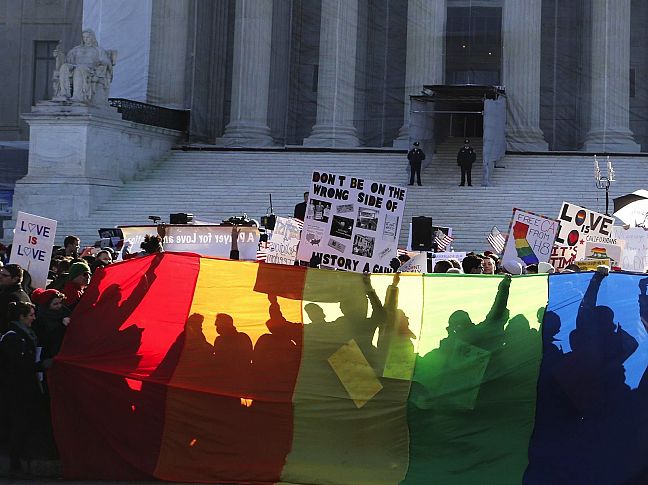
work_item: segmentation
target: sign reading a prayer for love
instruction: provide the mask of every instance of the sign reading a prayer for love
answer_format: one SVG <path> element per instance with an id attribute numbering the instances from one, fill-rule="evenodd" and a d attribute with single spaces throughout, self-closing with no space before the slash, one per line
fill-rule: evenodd
<path id="1" fill-rule="evenodd" d="M 34 287 L 44 288 L 46 284 L 57 225 L 57 221 L 23 212 L 18 212 L 10 259 L 11 264 L 17 264 L 29 272 Z"/>
<path id="2" fill-rule="evenodd" d="M 536 264 L 549 261 L 556 236 L 559 229 L 559 222 L 550 218 L 515 208 L 513 212 L 509 233 L 502 259 L 506 261 L 517 261 L 524 265 Z"/>

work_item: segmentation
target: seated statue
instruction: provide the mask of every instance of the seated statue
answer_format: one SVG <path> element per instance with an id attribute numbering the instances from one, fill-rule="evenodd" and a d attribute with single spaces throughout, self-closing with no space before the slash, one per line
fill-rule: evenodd
<path id="1" fill-rule="evenodd" d="M 54 85 L 54 94 L 53 101 L 69 101 L 98 106 L 107 104 L 108 96 L 113 74 L 113 67 L 115 63 L 117 52 L 111 50 L 107 51 L 98 46 L 95 34 L 92 30 L 87 29 L 82 32 L 83 43 L 71 49 L 65 57 L 59 44 L 54 54 L 57 60 L 53 79 Z"/>

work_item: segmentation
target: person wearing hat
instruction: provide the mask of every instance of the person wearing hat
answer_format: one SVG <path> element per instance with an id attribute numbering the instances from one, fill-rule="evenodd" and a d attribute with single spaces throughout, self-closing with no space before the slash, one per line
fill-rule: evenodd
<path id="1" fill-rule="evenodd" d="M 87 263 L 83 262 L 76 262 L 71 265 L 67 281 L 63 287 L 62 292 L 65 297 L 67 308 L 73 309 L 89 284 L 91 275 L 91 270 Z"/>
<path id="2" fill-rule="evenodd" d="M 473 149 L 470 145 L 470 140 L 466 139 L 464 141 L 464 145 L 459 151 L 457 157 L 457 163 L 461 170 L 461 181 L 460 186 L 464 186 L 467 178 L 467 185 L 472 187 L 471 180 L 471 174 L 472 166 L 476 159 L 476 155 Z"/>
<path id="3" fill-rule="evenodd" d="M 416 174 L 416 176 L 418 185 L 421 186 L 421 164 L 424 159 L 425 161 L 425 155 L 423 151 L 419 148 L 419 142 L 417 141 L 413 143 L 413 147 L 408 153 L 407 157 L 409 162 L 410 168 L 410 179 L 409 184 L 410 186 L 414 185 L 414 178 Z"/>
<path id="4" fill-rule="evenodd" d="M 52 289 L 44 290 L 40 288 L 36 288 L 32 294 L 32 302 L 37 305 L 37 317 L 33 325 L 34 330 L 43 349 L 43 358 L 52 358 L 59 352 L 69 321 L 69 311 L 64 304 L 65 295 L 56 289 Z"/>

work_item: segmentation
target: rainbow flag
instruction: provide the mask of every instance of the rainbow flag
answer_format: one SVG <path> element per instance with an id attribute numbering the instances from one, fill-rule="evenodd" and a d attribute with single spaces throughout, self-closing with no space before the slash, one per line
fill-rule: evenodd
<path id="1" fill-rule="evenodd" d="M 96 273 L 87 292 L 76 309 L 62 348 L 49 375 L 54 429 L 66 478 L 231 483 L 448 484 L 647 483 L 648 382 L 645 376 L 648 341 L 641 316 L 648 316 L 647 280 L 638 275 L 610 274 L 531 275 L 511 278 L 483 275 L 362 275 L 296 267 L 221 260 L 189 254 L 166 253 L 116 264 Z"/>

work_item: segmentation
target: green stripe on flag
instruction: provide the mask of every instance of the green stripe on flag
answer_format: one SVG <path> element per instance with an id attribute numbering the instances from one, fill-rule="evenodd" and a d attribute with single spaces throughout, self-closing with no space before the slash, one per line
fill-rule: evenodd
<path id="1" fill-rule="evenodd" d="M 500 277 L 426 275 L 424 279 L 424 311 L 418 354 L 408 406 L 408 421 L 410 433 L 410 466 L 404 483 L 475 484 L 491 483 L 495 484 L 520 483 L 528 462 L 527 456 L 528 446 L 534 423 L 537 379 L 541 355 L 541 337 L 539 332 L 538 311 L 547 304 L 547 275 L 513 278 L 507 302 L 506 285 Z"/>

